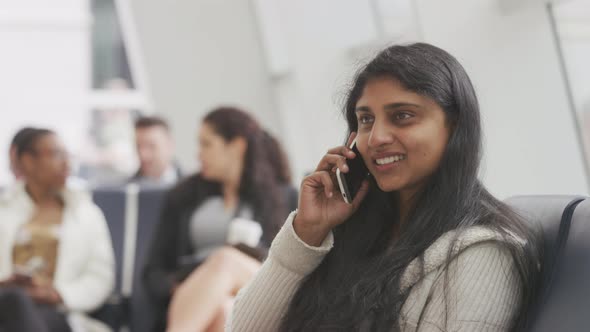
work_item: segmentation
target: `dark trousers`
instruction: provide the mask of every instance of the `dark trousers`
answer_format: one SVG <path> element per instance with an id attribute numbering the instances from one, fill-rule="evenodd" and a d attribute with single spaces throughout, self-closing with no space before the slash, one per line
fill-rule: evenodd
<path id="1" fill-rule="evenodd" d="M 23 289 L 15 287 L 9 287 L 5 288 L 0 288 L 0 332 L 71 332 L 64 313 L 59 312 L 54 306 L 36 304 L 26 293 Z"/>

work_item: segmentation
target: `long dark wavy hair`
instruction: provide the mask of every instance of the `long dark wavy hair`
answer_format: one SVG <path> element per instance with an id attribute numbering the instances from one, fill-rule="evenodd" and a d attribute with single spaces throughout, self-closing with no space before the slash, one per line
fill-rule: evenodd
<path id="1" fill-rule="evenodd" d="M 355 107 L 367 82 L 374 79 L 387 78 L 400 82 L 406 89 L 434 100 L 443 110 L 452 131 L 443 157 L 438 168 L 418 195 L 406 221 L 401 225 L 396 193 L 381 192 L 372 179 L 370 192 L 354 215 L 334 230 L 334 247 L 317 269 L 306 278 L 296 293 L 282 322 L 281 331 L 316 331 L 349 330 L 394 331 L 400 329 L 400 313 L 409 292 L 400 290 L 400 279 L 405 269 L 413 259 L 421 258 L 428 247 L 445 232 L 456 230 L 454 243 L 468 227 L 479 225 L 493 229 L 506 238 L 505 245 L 513 258 L 519 274 L 522 289 L 520 301 L 521 305 L 512 329 L 518 331 L 526 324 L 526 313 L 534 298 L 538 281 L 538 267 L 542 255 L 537 233 L 529 228 L 507 205 L 493 197 L 477 178 L 482 146 L 479 105 L 471 82 L 464 69 L 455 58 L 442 49 L 422 42 L 405 46 L 392 46 L 382 51 L 358 72 L 348 93 L 344 109 L 349 132 L 357 131 Z M 399 238 L 393 243 L 390 235 L 399 224 Z M 525 240 L 525 245 L 510 240 L 515 236 Z M 452 258 L 450 251 L 447 256 L 447 265 Z"/>
<path id="2" fill-rule="evenodd" d="M 251 204 L 263 228 L 263 239 L 265 243 L 270 243 L 280 228 L 288 211 L 286 200 L 281 190 L 277 176 L 273 176 L 277 171 L 272 161 L 267 141 L 267 135 L 257 121 L 245 111 L 235 107 L 225 106 L 214 109 L 203 118 L 203 122 L 211 126 L 213 130 L 227 142 L 239 137 L 243 137 L 248 142 L 244 159 L 244 167 L 242 172 L 239 190 L 240 200 Z"/>
<path id="3" fill-rule="evenodd" d="M 291 171 L 289 160 L 287 155 L 282 146 L 276 137 L 269 132 L 265 130 L 264 133 L 264 143 L 266 147 L 267 156 L 270 162 L 273 167 L 274 173 L 278 182 L 284 184 L 290 184 L 292 180 Z"/>

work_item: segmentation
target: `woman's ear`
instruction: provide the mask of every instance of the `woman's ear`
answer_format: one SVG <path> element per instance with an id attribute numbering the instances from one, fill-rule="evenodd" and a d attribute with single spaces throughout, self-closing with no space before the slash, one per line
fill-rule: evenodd
<path id="1" fill-rule="evenodd" d="M 230 148 L 233 151 L 242 159 L 245 155 L 247 148 L 248 143 L 247 142 L 246 138 L 241 136 L 238 136 L 233 139 L 229 142 Z"/>

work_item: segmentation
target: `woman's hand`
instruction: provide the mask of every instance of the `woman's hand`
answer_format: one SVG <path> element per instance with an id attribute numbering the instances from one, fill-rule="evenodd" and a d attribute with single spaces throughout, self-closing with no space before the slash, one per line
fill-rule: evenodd
<path id="1" fill-rule="evenodd" d="M 63 302 L 62 298 L 55 288 L 50 285 L 41 285 L 36 283 L 31 286 L 26 288 L 28 295 L 32 298 L 35 303 L 42 304 L 57 305 Z"/>
<path id="2" fill-rule="evenodd" d="M 17 287 L 28 287 L 32 285 L 32 280 L 31 276 L 30 276 L 22 274 L 13 273 L 8 279 L 2 280 L 0 282 L 0 287 L 16 286 Z"/>
<path id="3" fill-rule="evenodd" d="M 357 133 L 352 133 L 346 146 L 341 146 L 330 149 L 322 159 L 313 173 L 303 179 L 300 190 L 298 213 L 293 224 L 296 233 L 303 241 L 312 246 L 319 246 L 331 230 L 336 226 L 342 223 L 355 212 L 368 192 L 368 181 L 365 179 L 351 204 L 345 203 L 341 195 L 335 176 L 336 167 L 346 174 L 349 170 L 345 160 L 359 157 L 348 147 L 355 137 Z"/>
<path id="4" fill-rule="evenodd" d="M 16 282 L 15 283 L 15 279 L 14 275 L 13 275 L 8 278 L 3 280 L 0 280 L 0 287 L 5 287 L 14 286 Z"/>

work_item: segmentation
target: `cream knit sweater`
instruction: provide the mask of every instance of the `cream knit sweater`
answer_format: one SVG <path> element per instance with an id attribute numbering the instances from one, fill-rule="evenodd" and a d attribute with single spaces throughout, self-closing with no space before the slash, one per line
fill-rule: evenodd
<path id="1" fill-rule="evenodd" d="M 507 331 L 512 322 L 519 305 L 521 286 L 514 262 L 507 249 L 503 246 L 499 234 L 482 227 L 473 227 L 461 235 L 452 253 L 457 254 L 449 266 L 453 269 L 452 278 L 448 279 L 447 297 L 444 296 L 445 261 L 454 233 L 450 232 L 442 236 L 425 251 L 424 258 L 425 278 L 419 278 L 421 268 L 419 260 L 413 261 L 406 269 L 401 281 L 401 288 L 410 288 L 409 296 L 403 306 L 400 321 L 402 331 Z M 273 243 L 268 258 L 254 279 L 240 291 L 236 299 L 232 315 L 227 323 L 226 330 L 235 332 L 250 331 L 254 332 L 277 331 L 283 316 L 286 312 L 291 299 L 304 278 L 316 268 L 333 246 L 333 234 L 329 234 L 320 247 L 311 247 L 298 238 L 292 225 L 296 212 L 292 212 Z"/>

